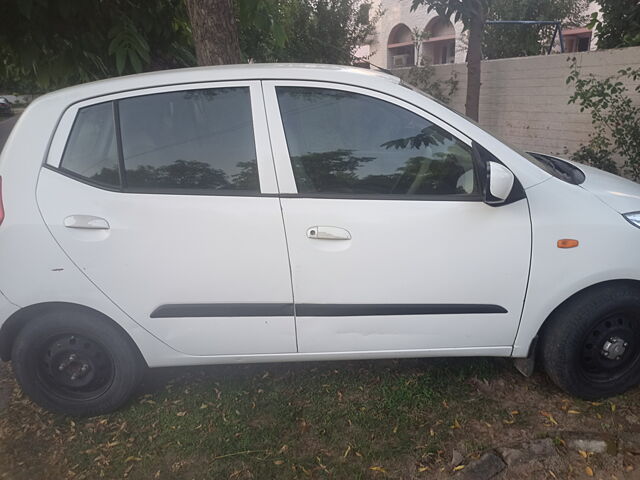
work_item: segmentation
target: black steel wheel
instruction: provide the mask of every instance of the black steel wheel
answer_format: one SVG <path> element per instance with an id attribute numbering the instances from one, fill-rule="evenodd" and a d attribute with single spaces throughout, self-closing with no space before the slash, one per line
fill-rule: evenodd
<path id="1" fill-rule="evenodd" d="M 611 314 L 594 323 L 583 338 L 580 362 L 580 372 L 588 381 L 597 382 L 608 382 L 626 374 L 630 370 L 637 369 L 640 361 L 640 311 L 620 311 Z"/>
<path id="2" fill-rule="evenodd" d="M 132 340 L 109 319 L 89 310 L 72 308 L 44 314 L 28 322 L 18 333 L 12 348 L 12 360 L 16 376 L 24 392 L 40 405 L 50 410 L 76 416 L 90 416 L 111 412 L 126 402 L 139 382 L 145 365 L 140 354 Z"/>
<path id="3" fill-rule="evenodd" d="M 619 394 L 640 383 L 640 289 L 631 283 L 617 282 L 589 289 L 562 305 L 548 320 L 542 332 L 540 352 L 545 369 L 552 380 L 567 392 L 586 399 L 597 399 Z"/>
<path id="4" fill-rule="evenodd" d="M 68 333 L 46 340 L 40 356 L 42 360 L 38 369 L 38 374 L 44 388 L 49 390 L 50 394 L 65 398 L 77 400 L 90 400 L 98 397 L 106 391 L 112 383 L 115 371 L 112 359 L 108 351 L 99 341 L 72 333 Z"/>

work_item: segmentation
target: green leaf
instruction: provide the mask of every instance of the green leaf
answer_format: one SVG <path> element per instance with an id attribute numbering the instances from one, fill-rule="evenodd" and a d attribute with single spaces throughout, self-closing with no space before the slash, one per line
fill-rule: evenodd
<path id="1" fill-rule="evenodd" d="M 120 49 L 115 53 L 116 59 L 116 68 L 119 75 L 122 75 L 124 69 L 126 58 L 126 54 L 127 54 L 126 50 Z"/>
<path id="2" fill-rule="evenodd" d="M 591 15 L 589 23 L 587 24 L 587 28 L 592 29 L 599 23 L 600 23 L 598 19 L 598 12 L 593 12 Z"/>
<path id="3" fill-rule="evenodd" d="M 119 43 L 118 39 L 113 39 L 110 43 L 108 47 L 108 55 L 112 55 L 116 52 L 115 51 L 119 49 Z"/>
<path id="4" fill-rule="evenodd" d="M 129 58 L 133 68 L 134 72 L 139 73 L 141 73 L 143 70 L 142 64 L 139 56 L 132 50 L 130 50 L 129 53 Z"/>
<path id="5" fill-rule="evenodd" d="M 150 61 L 149 50 L 150 50 L 149 45 L 143 36 L 141 36 L 137 30 L 133 29 L 130 32 L 130 36 L 133 46 L 135 46 L 136 53 L 146 61 L 148 62 Z"/>

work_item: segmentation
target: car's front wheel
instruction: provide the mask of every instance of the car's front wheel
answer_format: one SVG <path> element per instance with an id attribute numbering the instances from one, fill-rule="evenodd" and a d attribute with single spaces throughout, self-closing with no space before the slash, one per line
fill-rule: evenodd
<path id="1" fill-rule="evenodd" d="M 126 402 L 138 384 L 143 371 L 143 362 L 133 343 L 123 332 L 99 315 L 84 311 L 72 310 L 46 313 L 28 323 L 17 335 L 12 350 L 12 361 L 16 377 L 25 393 L 38 404 L 50 410 L 75 416 L 91 416 L 111 412 Z"/>
<path id="2" fill-rule="evenodd" d="M 541 348 L 542 361 L 549 376 L 555 383 L 570 394 L 589 400 L 597 399 L 619 394 L 640 383 L 640 290 L 629 284 L 616 283 L 590 289 L 570 300 L 559 308 L 548 321 L 543 332 Z"/>

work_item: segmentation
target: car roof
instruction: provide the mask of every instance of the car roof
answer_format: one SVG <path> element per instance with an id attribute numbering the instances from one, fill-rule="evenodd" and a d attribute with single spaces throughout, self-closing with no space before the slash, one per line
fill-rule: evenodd
<path id="1" fill-rule="evenodd" d="M 85 99 L 125 91 L 178 84 L 223 81 L 272 80 L 296 80 L 321 81 L 364 86 L 378 85 L 390 82 L 394 84 L 400 83 L 400 78 L 381 72 L 357 67 L 321 64 L 248 64 L 198 67 L 151 72 L 112 78 L 65 88 L 45 95 L 36 100 L 65 100 L 65 104 Z"/>

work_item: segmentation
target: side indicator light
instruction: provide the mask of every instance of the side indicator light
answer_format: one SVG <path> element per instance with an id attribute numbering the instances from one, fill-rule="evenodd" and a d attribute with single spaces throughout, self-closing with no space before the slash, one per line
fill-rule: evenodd
<path id="1" fill-rule="evenodd" d="M 579 241 L 574 239 L 561 239 L 557 241 L 557 247 L 560 248 L 564 249 L 569 248 L 573 248 L 578 247 L 579 243 Z"/>

